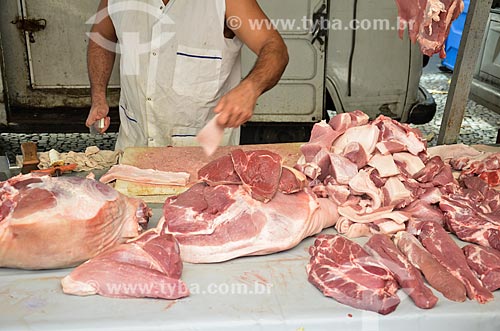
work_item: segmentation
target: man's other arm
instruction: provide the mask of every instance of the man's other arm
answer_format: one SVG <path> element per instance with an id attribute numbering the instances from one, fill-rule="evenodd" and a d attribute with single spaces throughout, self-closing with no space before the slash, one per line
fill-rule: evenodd
<path id="1" fill-rule="evenodd" d="M 250 119 L 259 96 L 276 85 L 283 73 L 288 63 L 288 54 L 286 45 L 280 35 L 271 25 L 268 19 L 255 0 L 226 0 L 226 19 L 236 17 L 239 22 L 238 27 L 231 25 L 232 19 L 228 22 L 228 26 L 242 42 L 248 46 L 257 56 L 257 60 L 252 70 L 240 84 L 224 96 L 220 100 L 214 111 L 219 114 L 218 123 L 225 127 L 238 127 Z M 258 30 L 252 22 L 258 22 L 262 27 Z"/>
<path id="2" fill-rule="evenodd" d="M 106 98 L 106 92 L 108 84 L 114 64 L 116 54 L 113 49 L 116 44 L 117 38 L 113 24 L 107 10 L 108 4 L 108 0 L 101 0 L 99 5 L 95 23 L 92 27 L 87 52 L 87 64 L 91 90 L 91 108 L 85 125 L 89 127 L 95 122 L 100 119 L 105 118 L 105 125 L 102 132 L 106 131 L 110 123 L 110 118 L 108 117 L 109 107 Z"/>

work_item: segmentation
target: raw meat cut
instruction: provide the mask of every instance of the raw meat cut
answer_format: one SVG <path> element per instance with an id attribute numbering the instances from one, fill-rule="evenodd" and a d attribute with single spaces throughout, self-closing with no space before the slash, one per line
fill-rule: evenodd
<path id="1" fill-rule="evenodd" d="M 198 172 L 198 179 L 201 181 L 206 183 L 211 186 L 224 185 L 239 185 L 244 184 L 236 171 L 234 165 L 231 155 L 225 155 L 203 166 Z M 299 192 L 305 187 L 307 179 L 303 173 L 293 168 L 285 166 L 282 166 L 281 173 L 279 180 L 278 190 L 283 193 L 288 194 Z M 262 186 L 262 183 L 257 185 Z M 279 173 L 276 169 L 275 172 Z"/>
<path id="2" fill-rule="evenodd" d="M 417 129 L 412 128 L 406 124 L 402 124 L 393 119 L 383 115 L 379 115 L 372 123 L 378 127 L 380 131 L 380 136 L 378 137 L 378 141 L 384 143 L 388 142 L 389 144 L 385 147 L 395 148 L 400 145 L 405 146 L 403 151 L 407 151 L 414 155 L 417 155 L 426 149 L 426 143 L 422 138 L 421 132 Z"/>
<path id="3" fill-rule="evenodd" d="M 335 179 L 339 184 L 343 184 L 347 185 L 352 178 L 355 177 L 358 172 L 357 165 L 346 158 L 342 156 L 333 153 L 329 153 L 330 167 L 330 172 Z M 325 176 L 329 173 L 325 173 Z"/>
<path id="4" fill-rule="evenodd" d="M 390 219 L 398 223 L 402 223 L 406 222 L 409 218 L 407 214 L 401 211 L 393 211 L 392 207 L 389 206 L 380 208 L 371 213 L 357 214 L 354 207 L 347 206 L 343 206 L 338 208 L 339 214 L 349 219 L 354 220 L 359 223 L 369 223 L 381 219 Z"/>
<path id="5" fill-rule="evenodd" d="M 438 174 L 442 171 L 445 166 L 444 162 L 438 155 L 429 159 L 426 163 L 423 169 L 414 174 L 413 173 L 413 178 L 422 183 L 431 182 L 436 176 Z"/>
<path id="6" fill-rule="evenodd" d="M 335 225 L 335 229 L 336 229 L 338 233 L 350 238 L 367 237 L 372 234 L 372 228 L 371 224 L 363 223 L 358 223 L 351 221 L 348 217 L 340 216 Z"/>
<path id="7" fill-rule="evenodd" d="M 76 265 L 115 245 L 137 236 L 147 223 L 150 211 L 142 201 L 124 196 L 110 187 L 97 181 L 78 177 L 57 177 L 26 175 L 20 175 L 0 183 L 0 267 L 8 267 L 30 269 L 39 269 L 62 268 Z"/>
<path id="8" fill-rule="evenodd" d="M 446 217 L 446 226 L 461 239 L 465 241 L 476 243 L 480 245 L 494 248 L 500 251 L 500 192 L 490 188 L 487 184 L 477 177 L 467 177 L 462 181 L 465 187 L 454 193 L 443 195 L 439 205 Z"/>
<path id="9" fill-rule="evenodd" d="M 143 169 L 128 165 L 121 164 L 112 166 L 109 171 L 100 178 L 100 182 L 104 183 L 108 183 L 118 179 L 130 182 L 134 182 L 146 184 L 168 185 L 185 186 L 189 181 L 190 173 L 182 172 L 169 172 L 150 169 Z"/>
<path id="10" fill-rule="evenodd" d="M 500 288 L 500 251 L 491 248 L 474 245 L 465 245 L 462 249 L 467 259 L 467 262 L 470 267 L 479 277 L 484 286 L 491 291 L 495 291 Z"/>
<path id="11" fill-rule="evenodd" d="M 405 255 L 412 265 L 419 269 L 423 274 L 428 283 L 434 288 L 443 294 L 447 298 L 453 301 L 462 302 L 466 300 L 466 292 L 464 284 L 447 271 L 445 267 L 440 264 L 422 245 L 415 236 L 405 231 L 397 232 L 393 239 L 400 251 Z"/>
<path id="12" fill-rule="evenodd" d="M 281 176 L 282 165 L 281 162 L 282 160 L 280 155 L 266 150 L 260 150 L 245 152 L 239 148 L 231 152 L 231 157 L 233 161 L 234 169 L 241 179 L 244 188 L 251 194 L 253 198 L 263 202 L 268 202 L 273 198 L 278 189 Z"/>
<path id="13" fill-rule="evenodd" d="M 439 53 L 441 58 L 446 57 L 444 43 L 448 35 L 452 21 L 456 19 L 463 10 L 464 4 L 462 0 L 418 0 L 414 1 L 400 0 L 395 0 L 398 6 L 400 23 L 399 32 L 402 39 L 403 31 L 408 27 L 410 38 L 413 42 L 419 42 L 422 53 L 431 56 L 436 53 Z"/>
<path id="14" fill-rule="evenodd" d="M 404 171 L 411 176 L 418 174 L 421 170 L 425 168 L 425 165 L 419 157 L 405 152 L 399 153 L 393 153 L 393 158 L 400 170 Z"/>
<path id="15" fill-rule="evenodd" d="M 370 236 L 371 234 L 380 233 L 388 234 L 397 232 L 405 229 L 405 223 L 408 219 L 408 215 L 400 211 L 393 211 L 391 206 L 382 207 L 371 213 L 357 213 L 356 208 L 361 208 L 358 206 L 347 206 L 345 205 L 338 207 L 338 210 L 340 217 L 335 226 L 338 232 L 352 238 L 363 236 Z"/>
<path id="16" fill-rule="evenodd" d="M 237 149 L 230 152 L 230 158 L 224 156 L 203 167 L 198 174 L 202 182 L 194 185 L 187 191 L 177 196 L 168 198 L 164 205 L 164 219 L 162 225 L 166 233 L 174 234 L 180 245 L 182 257 L 186 262 L 201 263 L 220 262 L 241 256 L 269 254 L 294 247 L 304 238 L 317 233 L 326 227 L 332 226 L 338 219 L 336 204 L 329 199 L 319 199 L 306 185 L 306 178 L 304 174 L 292 168 L 282 166 L 280 155 L 266 150 L 244 151 Z"/>
<path id="17" fill-rule="evenodd" d="M 198 170 L 198 179 L 212 186 L 227 184 L 243 184 L 239 176 L 236 172 L 232 159 L 230 155 L 226 155 L 219 158 L 207 164 Z"/>
<path id="18" fill-rule="evenodd" d="M 332 128 L 338 132 L 343 133 L 348 129 L 355 126 L 361 126 L 367 124 L 369 121 L 369 116 L 360 110 L 356 110 L 351 112 L 345 113 L 341 113 L 335 116 L 330 120 L 329 124 Z"/>
<path id="19" fill-rule="evenodd" d="M 145 232 L 140 236 L 126 243 L 115 247 L 102 253 L 79 266 L 61 281 L 64 293 L 82 296 L 98 294 L 104 296 L 118 298 L 140 298 L 144 297 L 168 299 L 175 299 L 184 297 L 189 295 L 189 291 L 186 285 L 180 279 L 182 272 L 182 264 L 177 243 L 173 236 L 161 233 L 161 228 L 154 228 Z"/>
<path id="20" fill-rule="evenodd" d="M 349 183 L 348 183 L 352 193 L 359 195 L 363 195 L 364 194 L 371 198 L 370 211 L 376 210 L 381 207 L 382 202 L 380 197 L 381 193 L 370 178 L 369 174 L 364 170 L 360 170 L 354 177 L 350 179 Z"/>
<path id="21" fill-rule="evenodd" d="M 376 169 L 381 177 L 389 177 L 394 176 L 399 174 L 400 172 L 397 167 L 392 156 L 390 155 L 386 155 L 376 154 L 369 160 L 368 164 L 372 167 Z"/>
<path id="22" fill-rule="evenodd" d="M 438 299 L 426 285 L 420 273 L 397 248 L 387 235 L 379 234 L 374 234 L 368 241 L 363 248 L 389 270 L 393 273 L 395 278 L 401 287 L 413 300 L 417 307 L 425 309 L 433 308 L 436 304 Z"/>
<path id="23" fill-rule="evenodd" d="M 310 141 L 301 146 L 300 149 L 305 158 L 305 162 L 311 162 L 314 156 L 323 148 L 327 148 L 329 149 L 335 139 L 343 133 L 339 131 L 336 131 L 328 124 L 324 121 L 322 121 L 313 126 L 311 133 Z"/>
<path id="24" fill-rule="evenodd" d="M 441 225 L 444 225 L 445 217 L 443 213 L 439 207 L 432 204 L 428 203 L 424 200 L 419 198 L 419 199 L 414 201 L 401 210 L 412 216 L 412 220 L 417 221 L 424 221 L 431 220 Z"/>
<path id="25" fill-rule="evenodd" d="M 366 125 L 352 127 L 346 130 L 344 134 L 343 134 L 334 141 L 332 145 L 332 151 L 341 155 L 347 145 L 353 142 L 356 142 L 360 144 L 365 152 L 369 155 L 375 150 L 375 146 L 378 140 L 379 134 L 379 130 L 376 126 L 365 124 Z"/>
<path id="26" fill-rule="evenodd" d="M 448 162 L 453 159 L 465 157 L 474 158 L 479 157 L 484 154 L 476 149 L 470 146 L 463 144 L 454 144 L 452 145 L 444 145 L 434 146 L 427 149 L 427 151 L 430 157 L 439 156 L 444 162 Z"/>
<path id="27" fill-rule="evenodd" d="M 384 206 L 396 205 L 410 201 L 412 197 L 411 193 L 398 178 L 394 177 L 390 177 L 386 182 L 382 188 L 383 196 Z"/>
<path id="28" fill-rule="evenodd" d="M 500 153 L 495 153 L 489 155 L 483 159 L 474 161 L 468 164 L 461 169 L 462 171 L 460 175 L 460 178 L 477 175 L 484 181 L 489 185 L 493 187 L 500 185 Z"/>
<path id="29" fill-rule="evenodd" d="M 400 142 L 393 140 L 389 141 L 381 141 L 376 144 L 376 147 L 379 152 L 383 155 L 387 155 L 395 153 L 402 152 L 406 150 L 406 145 Z"/>
<path id="30" fill-rule="evenodd" d="M 464 255 L 460 248 L 438 223 L 430 221 L 425 221 L 422 226 L 419 238 L 423 245 L 449 272 L 461 281 L 465 286 L 469 299 L 474 299 L 481 303 L 486 303 L 494 299 L 491 292 L 485 288 L 483 286 L 472 272 L 468 265 Z"/>
<path id="31" fill-rule="evenodd" d="M 292 194 L 284 194 L 277 192 L 273 199 L 267 203 L 256 200 L 240 185 L 223 185 L 212 187 L 200 182 L 176 197 L 171 197 L 166 200 L 164 207 L 164 232 L 174 234 L 179 243 L 183 261 L 194 263 L 207 263 L 223 261 L 246 255 L 263 255 L 281 251 L 294 247 L 306 237 L 319 233 L 322 229 L 334 225 L 338 217 L 336 206 L 331 200 L 318 198 L 308 189 Z"/>
<path id="32" fill-rule="evenodd" d="M 368 162 L 368 155 L 361 144 L 357 142 L 352 142 L 348 144 L 347 144 L 342 153 L 342 155 L 348 159 L 352 162 L 357 165 L 358 169 L 360 169 L 364 167 Z"/>
<path id="33" fill-rule="evenodd" d="M 306 185 L 307 179 L 305 175 L 297 170 L 286 166 L 282 166 L 282 172 L 278 188 L 280 192 L 286 194 L 290 194 L 299 192 L 304 189 Z"/>
<path id="34" fill-rule="evenodd" d="M 332 153 L 329 152 L 328 149 L 321 149 L 315 156 L 312 162 L 307 165 L 313 166 L 311 170 L 304 173 L 312 179 L 316 179 L 323 180 L 330 174 L 330 170 L 335 173 L 335 162 L 330 157 Z M 319 169 L 318 173 L 313 176 L 309 176 L 310 172 L 314 173 L 314 166 L 317 166 Z M 357 168 L 352 162 L 348 165 L 346 163 L 346 167 L 348 167 L 352 169 Z M 342 167 L 344 166 L 342 161 L 337 163 Z M 349 160 L 344 158 L 344 162 L 351 162 Z"/>
<path id="35" fill-rule="evenodd" d="M 359 245 L 339 235 L 320 235 L 309 249 L 311 257 L 307 266 L 308 280 L 323 292 L 325 296 L 331 297 L 341 303 L 357 308 L 374 311 L 385 315 L 395 310 L 400 302 L 397 293 L 398 285 L 391 272 L 384 267 L 378 260 L 372 257 Z"/>
<path id="36" fill-rule="evenodd" d="M 366 236 L 376 233 L 394 233 L 405 228 L 405 222 L 415 216 L 439 215 L 440 220 L 445 218 L 437 205 L 439 201 L 428 202 L 435 194 L 428 193 L 434 188 L 439 191 L 444 186 L 459 185 L 452 177 L 451 167 L 442 163 L 436 168 L 437 161 L 432 160 L 427 168 L 426 143 L 419 130 L 382 115 L 371 122 L 360 110 L 355 115 L 347 114 L 338 114 L 331 119 L 329 124 L 337 132 L 341 133 L 335 140 L 327 139 L 319 141 L 325 135 L 316 135 L 314 145 L 322 148 L 307 148 L 297 164 L 295 168 L 303 172 L 310 180 L 309 185 L 317 196 L 330 199 L 338 206 L 341 217 L 335 226 L 338 232 L 350 236 Z M 411 203 L 420 201 L 420 195 L 425 195 L 425 208 L 421 209 Z M 323 124 L 316 124 L 316 132 L 330 130 Z M 417 174 L 422 183 L 411 177 Z M 413 207 L 401 212 L 406 206 Z M 433 169 L 440 170 L 437 174 Z"/>

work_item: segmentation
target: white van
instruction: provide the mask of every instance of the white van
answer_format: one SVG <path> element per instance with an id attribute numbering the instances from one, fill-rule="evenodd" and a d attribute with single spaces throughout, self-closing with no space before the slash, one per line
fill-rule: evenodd
<path id="1" fill-rule="evenodd" d="M 431 95 L 418 85 L 422 71 L 423 57 L 418 46 L 410 42 L 405 31 L 402 41 L 398 35 L 398 12 L 395 0 L 359 0 L 355 1 L 325 0 L 259 0 L 260 4 L 284 37 L 290 53 L 290 62 L 278 86 L 260 98 L 254 117 L 243 132 L 242 140 L 259 142 L 287 140 L 303 141 L 309 130 L 308 124 L 328 117 L 328 110 L 339 112 L 348 112 L 358 109 L 362 110 L 373 118 L 381 114 L 406 122 L 420 124 L 429 122 L 435 114 L 436 105 Z M 255 58 L 247 49 L 243 55 L 243 62 L 248 72 Z M 304 21 L 320 23 L 308 28 L 298 24 Z"/>
<path id="2" fill-rule="evenodd" d="M 482 46 L 481 50 L 475 70 L 474 77 L 471 88 L 471 98 L 478 103 L 483 105 L 500 114 L 500 58 L 499 54 L 500 46 L 500 1 L 494 1 L 487 24 Z"/>
<path id="3" fill-rule="evenodd" d="M 422 68 L 422 56 L 417 45 L 412 45 L 406 36 L 402 41 L 397 35 L 397 8 L 394 0 L 259 0 L 259 3 L 282 34 L 289 49 L 290 62 L 278 86 L 261 97 L 252 120 L 243 128 L 242 143 L 257 143 L 307 140 L 310 129 L 315 122 L 328 118 L 329 111 L 346 112 L 361 109 L 373 117 L 383 114 L 405 122 L 423 123 L 432 119 L 435 111 L 433 100 L 418 86 Z M 5 86 L 11 115 L 31 107 L 49 114 L 60 108 L 88 108 L 90 104 L 86 63 L 87 32 L 91 26 L 84 24 L 95 12 L 99 0 L 64 1 L 2 0 L 0 4 L 0 30 L 3 49 Z M 115 107 L 118 100 L 119 74 L 116 66 L 110 82 L 110 102 Z M 244 49 L 242 58 L 245 75 L 252 67 L 256 56 Z"/>

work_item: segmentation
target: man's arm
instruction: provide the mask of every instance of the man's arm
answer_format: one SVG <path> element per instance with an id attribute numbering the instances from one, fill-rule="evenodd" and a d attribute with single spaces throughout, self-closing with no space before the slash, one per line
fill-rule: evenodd
<path id="1" fill-rule="evenodd" d="M 91 90 L 91 99 L 92 105 L 85 125 L 89 127 L 95 122 L 100 119 L 105 118 L 105 125 L 102 132 L 106 131 L 110 123 L 110 118 L 108 117 L 109 107 L 106 98 L 106 93 L 107 87 L 112 71 L 116 55 L 113 48 L 116 43 L 117 38 L 113 24 L 107 10 L 108 0 L 101 0 L 96 17 L 96 21 L 92 27 L 88 45 L 87 58 L 87 64 Z"/>
<path id="2" fill-rule="evenodd" d="M 247 45 L 258 57 L 254 67 L 248 75 L 238 86 L 222 97 L 214 111 L 219 114 L 218 123 L 225 127 L 237 127 L 249 120 L 253 114 L 257 99 L 263 93 L 276 85 L 288 64 L 288 54 L 286 46 L 280 35 L 270 24 L 268 19 L 255 0 L 226 0 L 226 19 L 231 18 L 228 22 L 229 27 L 241 41 Z M 252 22 L 262 23 L 260 29 L 256 29 Z M 239 22 L 238 26 L 231 26 L 234 17 Z"/>

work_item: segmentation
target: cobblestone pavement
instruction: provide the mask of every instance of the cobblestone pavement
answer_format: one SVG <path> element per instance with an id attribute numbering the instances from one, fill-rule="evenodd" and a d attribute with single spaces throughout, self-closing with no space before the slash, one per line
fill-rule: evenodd
<path id="1" fill-rule="evenodd" d="M 15 159 L 15 155 L 21 155 L 20 143 L 32 141 L 37 143 L 38 151 L 43 152 L 51 149 L 55 149 L 60 152 L 69 152 L 67 151 L 83 152 L 89 146 L 96 146 L 103 150 L 114 150 L 114 147 L 118 133 L 107 133 L 100 135 L 94 135 L 83 133 L 52 133 L 30 134 L 6 133 L 0 133 L 0 150 L 4 151 L 12 163 Z"/>
<path id="2" fill-rule="evenodd" d="M 470 144 L 495 144 L 498 131 L 500 127 L 500 115 L 493 111 L 470 100 L 469 100 L 458 139 L 458 143 Z M 446 103 L 451 75 L 450 73 L 435 72 L 422 75 L 420 84 L 432 93 L 437 105 L 437 111 L 432 121 L 423 125 L 411 125 L 420 129 L 426 138 L 432 138 L 429 142 L 429 146 L 433 146 L 436 144 L 442 120 L 444 109 Z"/>
<path id="3" fill-rule="evenodd" d="M 12 162 L 15 154 L 21 154 L 20 147 L 20 142 L 31 141 L 37 142 L 39 151 L 47 151 L 53 148 L 61 152 L 73 151 L 78 152 L 84 151 L 87 146 L 95 146 L 105 150 L 112 150 L 116 141 L 117 133 L 107 133 L 103 135 L 94 135 L 82 133 L 53 133 L 31 134 L 0 133 L 0 151 L 7 154 Z M 468 144 L 495 144 L 497 132 L 500 125 L 500 115 L 472 101 L 469 101 L 459 137 L 457 142 Z M 434 118 L 430 123 L 423 125 L 416 125 L 430 141 L 428 145 L 432 146 L 436 144 L 447 96 L 451 74 L 433 70 L 426 69 L 421 77 L 421 84 L 434 95 L 437 105 L 437 112 Z M 431 64 L 435 69 L 436 63 Z"/>

